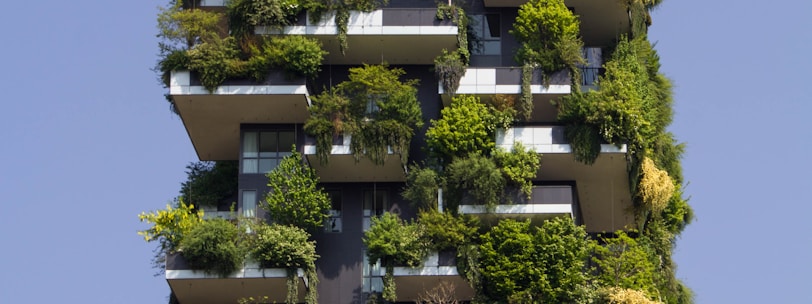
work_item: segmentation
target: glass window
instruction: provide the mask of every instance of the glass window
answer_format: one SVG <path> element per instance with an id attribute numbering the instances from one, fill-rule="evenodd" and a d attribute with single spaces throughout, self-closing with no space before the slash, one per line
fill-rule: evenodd
<path id="1" fill-rule="evenodd" d="M 500 18 L 499 14 L 485 14 L 483 15 L 475 15 L 471 16 L 471 26 L 474 35 L 473 39 L 474 43 L 473 47 L 472 54 L 477 55 L 501 55 L 501 31 Z"/>
<path id="2" fill-rule="evenodd" d="M 242 193 L 242 204 L 243 216 L 249 218 L 256 217 L 256 207 L 257 203 L 256 196 L 256 190 L 243 190 Z"/>
<path id="3" fill-rule="evenodd" d="M 259 173 L 264 174 L 273 170 L 278 165 L 282 158 L 291 155 L 290 151 L 295 141 L 295 133 L 292 131 L 265 131 L 259 132 L 255 131 L 243 132 L 242 155 L 241 159 L 242 167 L 241 173 Z"/>

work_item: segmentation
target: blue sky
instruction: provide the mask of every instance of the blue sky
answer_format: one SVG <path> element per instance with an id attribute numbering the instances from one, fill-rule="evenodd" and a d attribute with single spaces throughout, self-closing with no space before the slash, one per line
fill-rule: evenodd
<path id="1" fill-rule="evenodd" d="M 145 227 L 135 217 L 141 211 L 162 208 L 177 192 L 187 163 L 197 159 L 179 118 L 172 114 L 163 98 L 164 92 L 150 68 L 156 62 L 155 13 L 162 1 L 6 1 L 0 27 L 4 29 L 0 90 L 3 94 L 0 112 L 0 195 L 4 212 L 0 225 L 0 303 L 60 301 L 66 303 L 166 303 L 167 285 L 150 267 L 153 245 L 145 243 L 135 232 Z M 735 1 L 666 0 L 654 13 L 654 24 L 649 33 L 662 57 L 662 69 L 675 83 L 675 119 L 671 129 L 689 147 L 682 163 L 697 220 L 681 235 L 675 254 L 679 276 L 697 293 L 697 303 L 811 303 L 812 243 L 812 205 L 805 191 L 812 188 L 812 124 L 808 116 L 812 109 L 806 89 L 810 86 L 812 44 L 812 3 L 805 1 L 778 2 Z"/>

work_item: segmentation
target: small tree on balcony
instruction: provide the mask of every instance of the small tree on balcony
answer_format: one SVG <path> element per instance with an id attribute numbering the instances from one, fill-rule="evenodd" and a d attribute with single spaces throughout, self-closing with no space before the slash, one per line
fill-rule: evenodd
<path id="1" fill-rule="evenodd" d="M 328 211 L 331 206 L 329 197 L 318 185 L 318 177 L 313 169 L 304 164 L 301 154 L 295 151 L 295 146 L 291 155 L 285 157 L 275 169 L 267 174 L 270 190 L 266 197 L 262 208 L 268 211 L 273 221 L 278 224 L 298 227 L 308 230 L 312 230 L 321 227 L 328 216 Z"/>
<path id="2" fill-rule="evenodd" d="M 311 116 L 305 124 L 305 132 L 316 138 L 318 154 L 322 162 L 326 162 L 326 157 L 331 149 L 333 136 L 346 132 L 352 135 L 350 149 L 357 160 L 366 157 L 375 164 L 383 165 L 391 149 L 394 154 L 399 154 L 404 169 L 408 159 L 409 146 L 415 131 L 423 125 L 422 112 L 417 96 L 416 80 L 401 81 L 400 77 L 404 75 L 406 71 L 383 64 L 351 68 L 349 72 L 349 79 L 335 86 L 334 91 L 326 91 L 314 98 L 314 106 L 310 108 Z"/>

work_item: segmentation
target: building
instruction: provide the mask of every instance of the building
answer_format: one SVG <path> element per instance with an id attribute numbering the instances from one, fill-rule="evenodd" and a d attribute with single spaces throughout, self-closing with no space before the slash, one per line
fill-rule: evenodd
<path id="1" fill-rule="evenodd" d="M 316 79 L 288 78 L 281 71 L 271 72 L 264 82 L 228 79 L 211 92 L 203 86 L 197 73 L 179 70 L 171 72 L 169 93 L 201 161 L 237 160 L 240 164 L 237 212 L 249 216 L 263 216 L 257 205 L 267 188 L 265 175 L 287 154 L 286 148 L 295 144 L 318 174 L 333 201 L 330 221 L 323 231 L 314 235 L 318 250 L 319 298 L 322 303 L 363 303 L 368 293 L 381 291 L 383 270 L 367 262 L 361 237 L 373 217 L 386 211 L 397 213 L 406 218 L 415 217 L 415 210 L 399 195 L 406 179 L 402 164 L 394 156 L 379 166 L 366 159 L 356 161 L 350 150 L 350 136 L 336 137 L 326 166 L 319 162 L 314 141 L 303 129 L 313 94 L 346 79 L 349 67 L 385 62 L 406 71 L 405 78 L 419 79 L 418 95 L 425 124 L 412 140 L 409 151 L 410 161 L 426 159 L 424 132 L 431 119 L 438 119 L 442 108 L 450 105 L 450 99 L 433 72 L 434 58 L 446 50 L 458 49 L 458 26 L 452 20 L 437 20 L 437 5 L 434 0 L 390 0 L 388 5 L 369 12 L 351 12 L 346 31 L 347 52 L 343 55 L 337 35 L 339 30 L 332 18 L 326 17 L 316 23 L 305 15 L 284 28 L 256 27 L 257 34 L 299 34 L 317 38 L 329 53 Z M 555 216 L 570 216 L 592 233 L 621 230 L 635 220 L 628 210 L 633 204 L 629 184 L 625 146 L 603 145 L 594 165 L 586 165 L 575 160 L 552 102 L 578 88 L 587 89 L 596 79 L 602 64 L 602 50 L 615 43 L 620 35 L 630 33 L 632 27 L 628 8 L 616 1 L 566 0 L 567 6 L 579 16 L 585 57 L 582 86 L 573 86 L 567 73 L 544 84 L 538 74 L 534 75 L 530 88 L 534 106 L 531 118 L 497 134 L 496 145 L 510 150 L 515 140 L 543 154 L 543 168 L 533 180 L 535 185 L 531 199 L 523 204 L 499 205 L 494 212 L 487 212 L 482 205 L 459 205 L 459 213 L 479 215 L 484 221 L 513 218 L 540 220 Z M 466 13 L 470 15 L 475 46 L 456 94 L 470 94 L 488 98 L 496 94 L 519 96 L 522 92 L 522 67 L 514 57 L 520 43 L 509 33 L 522 0 L 466 0 Z M 190 270 L 180 257 L 174 256 L 167 260 L 166 279 L 180 303 L 233 303 L 239 298 L 269 294 L 274 301 L 284 301 L 286 273 L 277 269 L 259 269 L 249 265 L 226 279 Z M 473 291 L 458 273 L 452 257 L 439 253 L 430 255 L 421 268 L 397 267 L 394 271 L 398 302 L 413 302 L 419 293 L 441 281 L 457 284 L 456 296 L 462 300 L 471 299 Z M 207 10 L 224 11 L 224 0 L 202 0 L 200 6 Z M 301 300 L 308 283 L 301 278 L 299 289 Z"/>

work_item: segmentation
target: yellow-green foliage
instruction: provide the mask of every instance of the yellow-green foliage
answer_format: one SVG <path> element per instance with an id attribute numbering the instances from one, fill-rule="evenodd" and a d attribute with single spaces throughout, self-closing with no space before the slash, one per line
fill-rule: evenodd
<path id="1" fill-rule="evenodd" d="M 144 237 L 145 241 L 149 242 L 158 240 L 161 244 L 162 250 L 174 250 L 179 245 L 182 238 L 198 224 L 202 222 L 203 210 L 195 210 L 192 204 L 185 204 L 181 199 L 178 203 L 177 209 L 168 204 L 165 210 L 152 211 L 148 213 L 144 212 L 138 215 L 140 221 L 149 223 L 153 226 L 147 230 L 138 231 L 138 234 Z"/>
<path id="2" fill-rule="evenodd" d="M 460 95 L 453 98 L 450 107 L 443 108 L 441 112 L 441 119 L 431 121 L 431 127 L 426 131 L 427 143 L 434 152 L 446 157 L 463 157 L 471 153 L 481 153 L 488 156 L 495 145 L 495 131 L 497 127 L 497 115 L 501 112 L 490 106 L 482 103 L 478 97 L 469 95 Z"/>
<path id="3" fill-rule="evenodd" d="M 607 294 L 605 299 L 607 304 L 658 304 L 663 303 L 649 299 L 645 292 L 638 290 L 629 289 L 623 288 L 616 288 L 609 288 L 605 291 Z"/>
<path id="4" fill-rule="evenodd" d="M 536 177 L 540 163 L 540 155 L 534 151 L 526 148 L 519 142 L 514 142 L 513 149 L 509 152 L 498 149 L 494 154 L 494 158 L 504 174 L 510 182 L 518 185 L 522 193 L 529 199 L 532 192 L 532 179 Z"/>
<path id="5" fill-rule="evenodd" d="M 197 9 L 182 9 L 180 2 L 165 8 L 161 8 L 158 17 L 158 26 L 159 32 L 158 37 L 163 39 L 160 45 L 163 48 L 169 49 L 190 48 L 202 38 L 219 32 L 219 23 L 223 14 Z"/>
<path id="6" fill-rule="evenodd" d="M 642 163 L 642 177 L 639 184 L 638 192 L 644 203 L 655 212 L 660 212 L 666 208 L 675 191 L 675 187 L 673 182 L 666 171 L 659 169 L 650 158 L 646 157 Z"/>
<path id="7" fill-rule="evenodd" d="M 554 72 L 583 61 L 580 50 L 582 43 L 578 37 L 579 33 L 579 20 L 567 7 L 563 0 L 531 0 L 520 6 L 519 11 L 511 32 L 522 45 L 517 54 L 517 61 L 524 63 L 530 63 L 538 66 L 546 73 Z"/>

